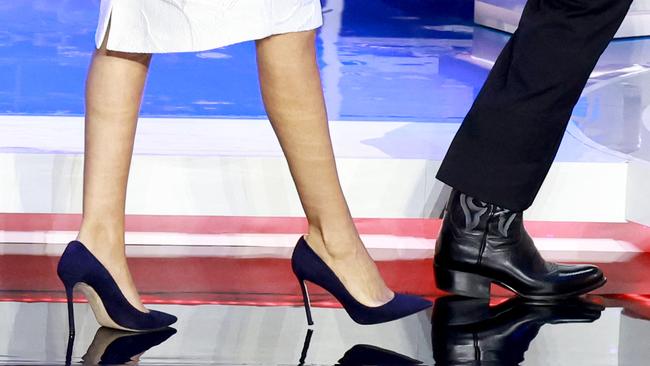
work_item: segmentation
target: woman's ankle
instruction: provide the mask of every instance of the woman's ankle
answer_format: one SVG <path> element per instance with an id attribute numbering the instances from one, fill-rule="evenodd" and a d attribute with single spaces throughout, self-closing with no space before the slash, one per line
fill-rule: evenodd
<path id="1" fill-rule="evenodd" d="M 112 224 L 104 222 L 93 222 L 88 220 L 84 220 L 77 236 L 77 240 L 84 244 L 90 251 L 96 254 L 100 253 L 104 254 L 123 255 L 125 246 L 124 233 L 124 226 L 118 223 L 116 224 Z"/>
<path id="2" fill-rule="evenodd" d="M 325 254 L 331 258 L 344 258 L 356 255 L 360 250 L 364 249 L 363 244 L 354 226 L 338 228 L 337 230 L 323 230 L 322 228 L 310 225 L 308 233 L 306 237 L 311 247 L 319 253 Z"/>

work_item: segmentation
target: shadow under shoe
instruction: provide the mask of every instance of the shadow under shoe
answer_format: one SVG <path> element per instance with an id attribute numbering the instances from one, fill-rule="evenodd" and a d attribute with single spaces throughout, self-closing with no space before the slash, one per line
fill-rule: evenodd
<path id="1" fill-rule="evenodd" d="M 302 236 L 294 249 L 291 261 L 293 271 L 298 280 L 301 287 L 308 324 L 312 325 L 311 307 L 306 285 L 306 281 L 312 282 L 326 290 L 336 298 L 354 321 L 360 324 L 376 324 L 396 320 L 432 307 L 432 302 L 418 296 L 396 293 L 393 299 L 384 305 L 376 307 L 365 306 L 356 300 L 348 291 L 336 275 L 327 265 L 311 248 Z"/>
<path id="2" fill-rule="evenodd" d="M 543 259 L 523 226 L 523 214 L 480 201 L 453 189 L 447 208 L 441 231 L 437 241 L 434 259 L 434 270 L 436 282 L 439 289 L 459 295 L 481 298 L 489 298 L 491 282 L 509 289 L 524 298 L 538 300 L 555 300 L 582 295 L 606 284 L 606 278 L 598 267 L 591 265 L 565 265 L 548 262 Z"/>
<path id="3" fill-rule="evenodd" d="M 459 296 L 449 296 L 438 299 L 435 303 L 432 319 L 432 332 L 433 354 L 436 365 L 459 366 L 515 366 L 524 361 L 524 354 L 542 326 L 546 324 L 579 323 L 589 323 L 599 319 L 604 307 L 579 298 L 571 299 L 558 303 L 541 302 L 535 303 L 519 298 L 514 298 L 495 306 L 489 306 L 489 300 L 468 298 Z"/>
<path id="4" fill-rule="evenodd" d="M 176 333 L 176 329 L 168 328 L 162 330 L 146 333 L 135 333 L 117 330 L 105 327 L 101 327 L 97 331 L 93 340 L 86 353 L 82 358 L 82 365 L 120 365 L 137 363 L 140 356 L 150 349 L 163 343 Z M 71 365 L 72 351 L 72 347 L 68 346 L 66 361 L 66 365 Z M 73 336 L 70 341 L 73 342 Z"/>
<path id="5" fill-rule="evenodd" d="M 125 297 L 117 284 L 108 271 L 101 263 L 81 242 L 75 241 L 69 243 L 59 261 L 57 272 L 65 288 L 67 298 L 70 334 L 74 334 L 75 329 L 74 318 L 73 293 L 75 286 L 83 291 L 90 304 L 97 321 L 103 326 L 127 331 L 142 332 L 156 330 L 165 328 L 176 322 L 177 318 L 173 315 L 158 311 L 152 310 L 148 312 L 143 312 L 132 306 Z"/>

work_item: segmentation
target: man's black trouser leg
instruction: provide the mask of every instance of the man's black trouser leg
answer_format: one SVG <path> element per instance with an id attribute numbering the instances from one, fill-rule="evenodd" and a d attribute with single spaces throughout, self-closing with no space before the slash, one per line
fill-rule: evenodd
<path id="1" fill-rule="evenodd" d="M 438 179 L 460 191 L 484 201 L 516 211 L 523 211 L 531 205 L 555 157 L 573 109 L 598 59 L 619 28 L 633 0 L 529 0 L 517 30 L 500 55 L 479 95 L 456 136 L 438 173 Z"/>

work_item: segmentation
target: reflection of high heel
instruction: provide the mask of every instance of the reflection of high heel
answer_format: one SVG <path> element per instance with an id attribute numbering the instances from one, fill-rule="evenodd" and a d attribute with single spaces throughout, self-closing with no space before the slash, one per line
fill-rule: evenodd
<path id="1" fill-rule="evenodd" d="M 421 365 L 422 362 L 392 351 L 380 348 L 375 346 L 359 344 L 354 346 L 344 354 L 344 355 L 339 361 L 337 365 L 342 366 L 357 366 L 366 365 L 370 366 L 397 365 Z"/>
<path id="2" fill-rule="evenodd" d="M 138 357 L 148 350 L 164 342 L 176 333 L 176 330 L 172 328 L 166 328 L 162 330 L 152 332 L 135 334 L 103 327 L 98 329 L 92 342 L 86 353 L 82 358 L 83 364 L 92 365 L 120 365 L 135 361 L 138 362 L 134 358 Z"/>
<path id="3" fill-rule="evenodd" d="M 545 302 L 533 303 L 517 297 L 495 306 L 490 306 L 488 299 L 474 299 L 458 296 L 448 296 L 436 300 L 432 318 L 432 331 L 433 355 L 437 365 L 459 366 L 463 365 L 490 366 L 514 366 L 524 362 L 524 354 L 542 326 L 546 324 L 579 323 L 593 322 L 600 317 L 603 307 L 579 298 L 571 299 L 556 304 Z"/>
<path id="4" fill-rule="evenodd" d="M 139 311 L 129 303 L 108 271 L 81 242 L 73 241 L 68 245 L 59 262 L 57 272 L 65 287 L 68 307 L 70 333 L 73 334 L 75 329 L 74 323 L 73 291 L 76 286 L 83 292 L 90 304 L 97 320 L 100 324 L 107 327 L 129 331 L 150 331 L 165 328 L 172 324 L 177 320 L 176 316 L 153 310 L 146 312 Z"/>
<path id="5" fill-rule="evenodd" d="M 301 355 L 298 366 L 300 366 L 304 365 L 306 360 L 309 348 L 311 343 L 311 339 L 313 335 L 313 329 L 308 329 L 304 342 L 302 352 L 301 350 Z"/>
<path id="6" fill-rule="evenodd" d="M 392 321 L 415 313 L 428 308 L 432 305 L 428 300 L 415 296 L 396 293 L 393 299 L 384 305 L 376 307 L 365 306 L 357 301 L 347 290 L 335 274 L 327 265 L 309 246 L 303 237 L 299 239 L 292 256 L 292 268 L 301 286 L 304 304 L 309 325 L 313 324 L 310 307 L 310 302 L 305 281 L 311 282 L 323 288 L 332 294 L 341 304 L 353 320 L 360 324 L 374 324 Z"/>
<path id="7" fill-rule="evenodd" d="M 371 345 L 358 344 L 349 349 L 338 362 L 336 366 L 358 366 L 403 365 L 420 365 L 422 362 L 394 352 Z M 305 365 L 305 362 L 313 334 L 313 329 L 308 329 L 301 354 L 299 366 Z"/>

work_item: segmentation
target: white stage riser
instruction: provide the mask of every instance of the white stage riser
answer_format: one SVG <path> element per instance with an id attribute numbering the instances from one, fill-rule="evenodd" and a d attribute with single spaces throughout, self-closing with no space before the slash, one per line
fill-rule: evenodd
<path id="1" fill-rule="evenodd" d="M 261 216 L 277 217 L 302 216 L 303 212 L 285 161 L 282 157 L 164 156 L 136 155 L 134 159 L 127 200 L 127 213 L 146 215 L 178 215 Z M 639 221 L 648 220 L 635 213 L 634 207 L 647 195 L 635 187 L 642 187 L 650 168 L 639 167 L 629 170 L 628 163 L 559 162 L 554 164 L 535 204 L 527 214 L 527 219 L 545 221 L 621 222 L 626 221 L 626 212 Z M 338 163 L 342 183 L 354 216 L 372 218 L 434 218 L 440 216 L 449 190 L 434 178 L 441 162 L 421 159 L 379 159 L 339 158 Z M 0 153 L 0 169 L 4 175 L 0 183 L 0 212 L 13 213 L 81 213 L 83 156 L 76 154 L 44 154 Z M 633 181 L 628 183 L 628 170 Z"/>
<path id="2" fill-rule="evenodd" d="M 475 0 L 475 23 L 492 28 L 511 33 L 513 33 L 517 28 L 526 0 L 520 0 L 516 5 L 510 0 L 506 1 L 484 0 Z M 615 38 L 622 38 L 650 36 L 650 0 L 635 0 L 628 14 L 616 35 Z"/>
<path id="3" fill-rule="evenodd" d="M 643 224 L 650 227 L 650 162 L 636 160 L 629 164 L 628 190 L 626 207 L 627 207 L 626 217 L 631 221 Z"/>

